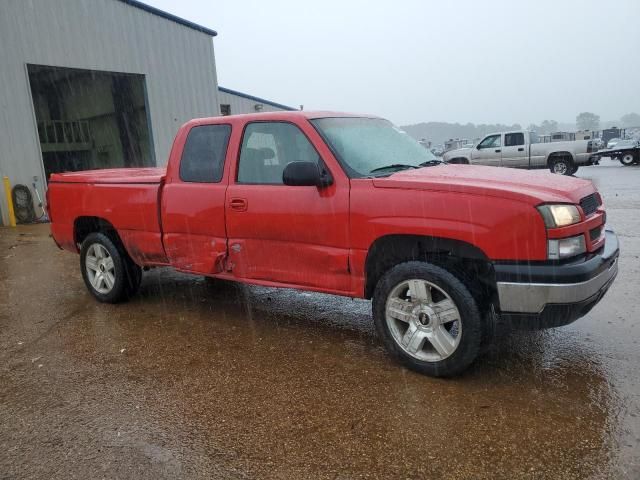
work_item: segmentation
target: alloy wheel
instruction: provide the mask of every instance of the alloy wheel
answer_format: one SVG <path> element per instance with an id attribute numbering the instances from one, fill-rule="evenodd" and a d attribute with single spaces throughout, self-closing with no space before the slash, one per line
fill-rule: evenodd
<path id="1" fill-rule="evenodd" d="M 462 333 L 462 324 L 460 312 L 452 299 L 446 292 L 436 285 L 428 281 L 420 279 L 411 279 L 399 283 L 391 292 L 387 298 L 385 314 L 386 322 L 393 338 L 400 348 L 417 360 L 432 362 L 441 361 L 450 356 L 455 352 L 460 342 Z"/>
<path id="2" fill-rule="evenodd" d="M 553 169 L 554 173 L 562 175 L 566 175 L 568 170 L 568 168 L 567 164 L 563 161 L 559 161 L 559 162 L 554 163 Z"/>
<path id="3" fill-rule="evenodd" d="M 106 248 L 102 245 L 98 243 L 94 243 L 88 248 L 85 260 L 86 270 L 89 281 L 93 288 L 98 292 L 102 294 L 107 294 L 113 289 L 116 280 L 115 267 L 113 259 Z"/>

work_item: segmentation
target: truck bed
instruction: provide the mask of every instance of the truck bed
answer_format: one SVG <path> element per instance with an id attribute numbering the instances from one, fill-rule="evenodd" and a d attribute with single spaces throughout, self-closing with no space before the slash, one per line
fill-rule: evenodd
<path id="1" fill-rule="evenodd" d="M 133 260 L 140 265 L 161 265 L 166 263 L 167 259 L 162 243 L 162 237 L 159 213 L 160 189 L 166 174 L 166 168 L 122 168 L 121 169 L 93 170 L 51 175 L 48 185 L 48 192 L 52 232 L 60 247 L 72 251 L 78 251 L 82 228 L 81 222 L 90 222 L 96 218 L 104 219 L 117 230 L 122 241 Z"/>
<path id="2" fill-rule="evenodd" d="M 159 184 L 164 178 L 166 174 L 166 168 L 120 168 L 116 169 L 92 170 L 57 174 L 52 174 L 49 183 L 110 183 L 143 184 L 154 183 Z"/>

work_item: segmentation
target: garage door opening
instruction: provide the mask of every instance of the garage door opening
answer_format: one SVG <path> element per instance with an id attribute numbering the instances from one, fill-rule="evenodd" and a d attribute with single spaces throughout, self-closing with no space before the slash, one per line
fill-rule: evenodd
<path id="1" fill-rule="evenodd" d="M 144 75 L 138 75 L 34 65 L 28 65 L 28 72 L 46 179 L 53 173 L 93 169 L 151 166 L 155 165 L 149 125 L 145 79 Z"/>

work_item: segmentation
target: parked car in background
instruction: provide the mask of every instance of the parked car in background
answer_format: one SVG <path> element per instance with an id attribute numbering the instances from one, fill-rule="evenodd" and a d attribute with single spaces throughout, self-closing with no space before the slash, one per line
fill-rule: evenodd
<path id="1" fill-rule="evenodd" d="M 630 166 L 640 162 L 640 140 L 634 139 L 617 140 L 614 147 L 613 147 L 598 151 L 598 155 L 601 157 L 608 157 L 614 160 L 618 160 L 625 166 Z"/>
<path id="2" fill-rule="evenodd" d="M 100 302 L 116 303 L 127 299 L 139 289 L 144 268 L 169 266 L 186 273 L 244 283 L 321 292 L 373 300 L 373 321 L 387 350 L 411 369 L 433 376 L 449 376 L 462 372 L 475 360 L 498 315 L 502 321 L 530 329 L 563 326 L 583 316 L 601 299 L 617 275 L 618 242 L 615 233 L 605 230 L 606 214 L 599 194 L 590 181 L 476 166 L 446 165 L 389 122 L 379 118 L 296 111 L 217 117 L 193 120 L 179 128 L 166 168 L 139 168 L 89 171 L 52 175 L 47 193 L 53 239 L 62 248 L 80 254 L 81 274 L 90 293 Z"/>
<path id="3" fill-rule="evenodd" d="M 473 148 L 464 148 L 450 151 L 443 154 L 443 159 L 449 163 L 472 164 L 532 169 L 549 168 L 552 173 L 571 175 L 577 171 L 579 166 L 590 165 L 598 161 L 594 156 L 595 150 L 592 140 L 540 143 L 535 133 L 527 131 L 512 131 L 491 134 L 486 136 Z"/>

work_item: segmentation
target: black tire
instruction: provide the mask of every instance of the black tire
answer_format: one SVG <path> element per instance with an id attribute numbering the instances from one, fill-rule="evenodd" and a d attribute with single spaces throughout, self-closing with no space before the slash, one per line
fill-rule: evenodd
<path id="1" fill-rule="evenodd" d="M 577 172 L 579 168 L 579 166 L 578 165 L 574 165 L 571 175 L 575 175 Z"/>
<path id="2" fill-rule="evenodd" d="M 99 301 L 105 303 L 118 303 L 127 300 L 138 291 L 142 278 L 142 269 L 132 261 L 125 250 L 104 233 L 95 232 L 88 235 L 83 242 L 81 247 L 80 260 L 81 272 L 86 286 L 90 293 Z M 87 256 L 93 245 L 98 245 L 105 249 L 113 261 L 113 266 L 112 275 L 114 280 L 111 288 L 107 291 L 100 291 L 92 284 L 87 267 Z M 105 290 L 108 284 L 103 283 Z"/>
<path id="3" fill-rule="evenodd" d="M 619 159 L 620 163 L 625 166 L 630 166 L 637 162 L 634 154 L 632 153 L 626 153 L 619 157 Z"/>
<path id="4" fill-rule="evenodd" d="M 461 158 L 454 158 L 448 161 L 447 162 L 447 163 L 452 164 L 469 165 L 469 161 L 465 158 L 459 157 Z"/>
<path id="5" fill-rule="evenodd" d="M 551 173 L 564 175 L 569 176 L 573 174 L 574 165 L 572 160 L 568 157 L 555 157 L 550 160 L 549 165 Z"/>
<path id="6" fill-rule="evenodd" d="M 31 192 L 27 186 L 18 184 L 13 187 L 12 192 L 12 199 L 14 206 L 14 211 L 17 222 L 23 224 L 32 223 L 35 219 L 35 212 Z"/>
<path id="7" fill-rule="evenodd" d="M 409 368 L 420 373 L 435 377 L 450 377 L 460 374 L 470 366 L 479 354 L 482 337 L 482 318 L 475 300 L 469 291 L 461 281 L 450 273 L 442 268 L 426 262 L 410 261 L 396 266 L 389 270 L 379 281 L 376 287 L 373 298 L 373 316 L 377 332 L 388 352 Z M 437 361 L 426 361 L 416 358 L 407 352 L 398 344 L 390 330 L 386 317 L 386 310 L 387 300 L 397 286 L 406 280 L 418 279 L 427 281 L 436 286 L 450 297 L 458 310 L 462 327 L 459 334 L 461 338 L 455 350 L 447 357 Z"/>

